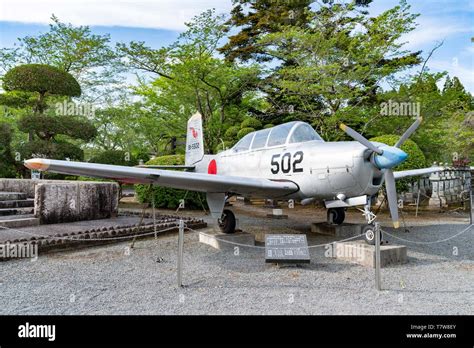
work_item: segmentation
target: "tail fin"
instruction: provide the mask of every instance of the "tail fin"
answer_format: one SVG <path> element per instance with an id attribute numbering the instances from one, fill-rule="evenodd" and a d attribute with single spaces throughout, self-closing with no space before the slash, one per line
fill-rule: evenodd
<path id="1" fill-rule="evenodd" d="M 185 161 L 185 165 L 189 166 L 193 165 L 203 159 L 204 153 L 203 132 L 202 121 L 202 117 L 200 113 L 196 113 L 188 120 L 187 127 L 186 148 Z"/>

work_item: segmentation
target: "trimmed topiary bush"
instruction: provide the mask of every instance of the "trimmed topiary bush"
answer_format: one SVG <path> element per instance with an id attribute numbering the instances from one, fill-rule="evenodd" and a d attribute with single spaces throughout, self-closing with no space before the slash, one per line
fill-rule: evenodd
<path id="1" fill-rule="evenodd" d="M 239 131 L 240 131 L 240 127 L 238 126 L 232 126 L 228 128 L 225 133 L 225 138 L 232 140 L 236 138 Z"/>
<path id="2" fill-rule="evenodd" d="M 395 171 L 408 170 L 413 169 L 422 168 L 426 166 L 426 159 L 423 153 L 416 143 L 409 138 L 401 147 L 402 150 L 408 154 L 408 158 L 404 162 L 397 166 L 392 169 Z M 371 141 L 378 142 L 386 144 L 390 146 L 394 146 L 401 136 L 396 135 L 383 135 L 369 139 Z M 407 190 L 410 183 L 415 182 L 419 178 L 414 177 L 398 180 L 396 181 L 397 191 L 398 193 L 403 192 Z"/>
<path id="3" fill-rule="evenodd" d="M 253 118 L 246 118 L 241 124 L 241 129 L 249 128 L 253 128 L 255 130 L 262 128 L 262 124 L 260 120 Z"/>
<path id="4" fill-rule="evenodd" d="M 207 210 L 207 204 L 205 194 L 200 192 L 188 191 L 170 188 L 155 186 L 141 184 L 137 184 L 135 187 L 136 196 L 141 203 L 152 203 L 154 197 L 155 208 L 162 208 L 175 209 L 179 206 L 181 198 L 185 200 L 185 209 L 202 209 L 203 205 Z M 146 162 L 147 165 L 184 165 L 184 155 L 169 155 L 167 156 L 158 157 Z"/>
<path id="5" fill-rule="evenodd" d="M 237 138 L 240 139 L 246 135 L 250 133 L 255 131 L 255 129 L 253 128 L 244 128 L 240 130 L 237 135 Z"/>
<path id="6" fill-rule="evenodd" d="M 89 162 L 93 163 L 108 164 L 115 165 L 130 166 L 134 166 L 138 164 L 138 160 L 133 156 L 125 151 L 119 150 L 106 150 L 91 158 Z"/>
<path id="7" fill-rule="evenodd" d="M 407 160 L 402 163 L 394 168 L 395 171 L 422 168 L 426 166 L 426 159 L 423 153 L 416 143 L 409 138 L 401 147 L 402 150 L 408 154 Z M 401 136 L 396 135 L 383 135 L 377 137 L 371 138 L 370 141 L 378 142 L 386 144 L 390 146 L 394 146 Z"/>
<path id="8" fill-rule="evenodd" d="M 13 68 L 4 75 L 3 82 L 3 88 L 7 91 L 15 91 L 13 90 L 32 92 L 37 92 L 41 94 L 49 93 L 50 94 L 68 96 L 81 96 L 81 87 L 72 75 L 55 67 L 41 64 L 25 64 Z"/>

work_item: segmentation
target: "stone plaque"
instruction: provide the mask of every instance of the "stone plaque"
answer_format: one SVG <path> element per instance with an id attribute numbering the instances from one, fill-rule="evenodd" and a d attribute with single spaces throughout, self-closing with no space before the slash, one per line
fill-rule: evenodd
<path id="1" fill-rule="evenodd" d="M 302 234 L 267 234 L 265 238 L 265 259 L 266 263 L 310 263 L 310 259 L 306 235 Z"/>

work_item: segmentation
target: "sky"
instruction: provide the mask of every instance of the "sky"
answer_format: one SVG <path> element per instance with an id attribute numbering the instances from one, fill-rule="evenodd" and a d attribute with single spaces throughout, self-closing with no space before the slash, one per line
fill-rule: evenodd
<path id="1" fill-rule="evenodd" d="M 48 31 L 51 15 L 55 14 L 61 21 L 79 25 L 89 25 L 94 33 L 101 34 L 109 33 L 113 42 L 145 41 L 147 45 L 156 48 L 172 43 L 185 28 L 185 24 L 194 16 L 210 8 L 215 8 L 218 13 L 228 13 L 232 7 L 232 0 L 40 0 L 0 0 L 0 47 L 11 47 L 17 42 L 17 38 Z M 474 93 L 474 43 L 470 41 L 474 34 L 474 0 L 408 0 L 413 12 L 421 15 L 417 18 L 418 28 L 403 37 L 406 49 L 414 51 L 422 50 L 425 58 L 438 41 L 444 41 L 443 45 L 434 52 L 427 65 L 430 71 L 447 71 L 450 76 L 457 76 L 469 92 Z M 375 0 L 368 9 L 371 15 L 376 15 L 398 4 L 398 0 Z"/>

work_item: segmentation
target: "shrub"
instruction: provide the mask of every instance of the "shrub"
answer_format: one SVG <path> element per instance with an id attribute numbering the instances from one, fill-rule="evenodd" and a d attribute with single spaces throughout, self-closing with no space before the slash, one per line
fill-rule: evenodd
<path id="1" fill-rule="evenodd" d="M 240 127 L 238 126 L 232 126 L 228 128 L 225 133 L 225 138 L 231 140 L 236 138 L 239 131 L 240 131 Z"/>
<path id="2" fill-rule="evenodd" d="M 261 121 L 255 118 L 246 118 L 241 124 L 241 129 L 249 128 L 253 128 L 255 130 L 262 128 L 262 124 Z"/>
<path id="3" fill-rule="evenodd" d="M 91 158 L 89 162 L 93 163 L 108 164 L 115 165 L 130 166 L 134 166 L 138 164 L 138 160 L 133 156 L 131 154 L 121 150 L 106 150 Z"/>
<path id="4" fill-rule="evenodd" d="M 416 143 L 409 138 L 401 147 L 402 150 L 408 154 L 408 158 L 402 163 L 394 168 L 394 170 L 404 170 L 421 168 L 426 165 L 426 159 L 423 153 Z M 372 138 L 369 140 L 386 144 L 390 146 L 394 146 L 397 141 L 399 140 L 400 136 L 396 135 L 384 135 Z"/>
<path id="5" fill-rule="evenodd" d="M 154 186 L 142 184 L 135 185 L 135 190 L 138 200 L 142 203 L 152 203 L 154 198 L 154 203 L 156 208 L 163 208 L 176 209 L 179 205 L 181 199 L 185 199 L 185 208 L 190 209 L 202 209 L 203 205 L 207 208 L 207 204 L 204 192 L 203 193 L 191 191 L 182 190 L 157 186 Z M 184 155 L 169 155 L 167 156 L 158 157 L 146 162 L 147 165 L 184 165 Z"/>
<path id="6" fill-rule="evenodd" d="M 6 123 L 0 123 L 0 177 L 5 178 L 13 178 L 16 176 L 15 169 L 15 164 L 14 159 L 12 155 L 11 149 L 12 133 L 11 127 Z"/>
<path id="7" fill-rule="evenodd" d="M 265 129 L 271 128 L 275 126 L 274 124 L 267 124 L 262 128 Z"/>
<path id="8" fill-rule="evenodd" d="M 237 135 L 237 138 L 240 139 L 246 135 L 250 133 L 255 131 L 255 129 L 253 128 L 244 128 L 240 130 Z"/>
<path id="9" fill-rule="evenodd" d="M 404 162 L 393 168 L 394 171 L 398 171 L 405 170 L 421 168 L 426 166 L 426 159 L 423 153 L 416 143 L 409 138 L 401 147 L 402 150 L 408 154 L 408 158 Z M 390 146 L 394 146 L 401 136 L 396 135 L 383 135 L 376 137 L 372 138 L 369 140 L 386 144 Z M 410 183 L 414 182 L 419 179 L 416 176 L 411 178 L 402 179 L 396 181 L 397 192 L 402 192 L 407 190 Z"/>
<path id="10" fill-rule="evenodd" d="M 71 74 L 52 66 L 40 64 L 25 64 L 13 68 L 6 73 L 3 79 L 3 88 L 7 91 L 14 91 L 14 90 L 30 92 L 36 92 L 43 94 L 47 93 L 51 94 L 67 96 L 81 96 L 81 89 L 78 83 Z"/>

